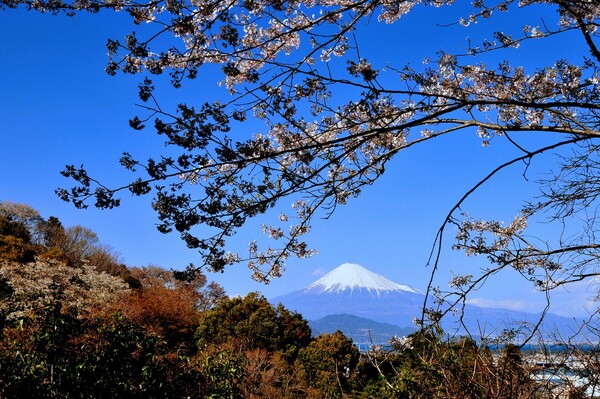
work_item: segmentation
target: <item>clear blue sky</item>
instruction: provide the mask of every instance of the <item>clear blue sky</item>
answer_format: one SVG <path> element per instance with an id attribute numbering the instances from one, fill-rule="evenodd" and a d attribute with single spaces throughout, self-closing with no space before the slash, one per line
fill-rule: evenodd
<path id="1" fill-rule="evenodd" d="M 128 127 L 128 119 L 138 112 L 136 88 L 140 78 L 120 75 L 111 78 L 103 72 L 106 61 L 106 38 L 121 38 L 131 29 L 126 16 L 105 15 L 51 16 L 17 10 L 0 11 L 0 50 L 3 61 L 0 65 L 0 157 L 3 161 L 0 176 L 0 200 L 26 203 L 39 210 L 43 217 L 58 216 L 65 226 L 79 224 L 92 228 L 104 242 L 117 250 L 126 264 L 140 266 L 152 264 L 177 269 L 197 260 L 196 254 L 186 248 L 176 235 L 162 235 L 153 228 L 157 220 L 149 206 L 149 199 L 123 197 L 123 207 L 111 211 L 77 210 L 57 198 L 53 191 L 70 183 L 58 174 L 65 164 L 84 165 L 95 175 L 117 184 L 130 178 L 117 163 L 122 151 L 143 155 L 160 148 L 160 143 L 151 131 L 135 132 Z M 308 260 L 290 260 L 284 277 L 266 286 L 253 283 L 246 265 L 235 266 L 225 273 L 207 276 L 222 284 L 231 296 L 259 289 L 269 298 L 307 285 L 323 273 L 345 262 L 358 263 L 397 282 L 425 289 L 430 271 L 425 264 L 437 230 L 447 212 L 463 193 L 500 162 L 509 159 L 511 149 L 499 143 L 484 149 L 473 132 L 441 139 L 401 154 L 388 165 L 386 174 L 359 198 L 342 207 L 328 220 L 317 220 L 308 241 L 320 254 Z M 466 46 L 464 28 L 435 26 L 435 22 L 452 23 L 461 12 L 454 6 L 440 11 L 429 8 L 410 15 L 393 26 L 380 26 L 373 22 L 364 30 L 365 56 L 389 56 L 392 63 L 399 60 L 420 63 L 423 56 L 435 56 L 435 51 L 448 45 L 460 48 Z M 466 207 L 473 215 L 494 217 L 509 222 L 518 210 L 522 200 L 535 193 L 535 185 L 521 178 L 522 168 L 516 168 L 497 177 L 490 186 L 473 198 Z M 531 294 L 531 288 L 509 273 L 499 276 L 473 298 L 479 304 L 506 306 L 529 311 L 539 309 L 542 298 Z M 203 101 L 203 92 L 217 90 L 216 79 L 208 75 L 179 91 L 167 90 L 162 101 L 174 103 L 184 97 Z M 463 271 L 481 264 L 482 259 L 468 260 L 461 254 L 448 251 L 442 259 L 441 284 L 454 272 Z M 558 302 L 554 310 L 562 314 L 574 314 L 590 293 L 582 284 Z M 260 231 L 257 223 L 242 230 L 231 245 L 243 247 Z M 565 57 L 578 55 L 576 46 L 558 46 Z M 534 164 L 531 173 L 546 168 L 551 159 L 541 159 Z M 533 52 L 521 52 L 531 65 L 542 59 Z M 389 41 L 378 40 L 381 34 L 392 35 Z M 506 23 L 511 16 L 501 17 L 498 23 Z"/>

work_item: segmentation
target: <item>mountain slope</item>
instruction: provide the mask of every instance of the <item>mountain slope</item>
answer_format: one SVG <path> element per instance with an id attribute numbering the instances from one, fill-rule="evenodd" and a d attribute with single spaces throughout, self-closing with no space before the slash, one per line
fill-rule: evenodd
<path id="1" fill-rule="evenodd" d="M 330 315 L 318 320 L 309 321 L 309 325 L 312 331 L 313 337 L 325 333 L 332 333 L 338 330 L 342 331 L 346 336 L 352 339 L 355 344 L 378 344 L 387 343 L 394 336 L 400 337 L 408 335 L 416 331 L 415 327 L 401 327 L 387 323 L 381 323 L 368 319 L 348 314 L 340 314 L 336 315 Z"/>
<path id="2" fill-rule="evenodd" d="M 346 263 L 341 265 L 303 289 L 299 290 L 274 298 L 273 303 L 280 302 L 288 308 L 302 313 L 304 317 L 310 320 L 316 320 L 333 314 L 350 314 L 383 323 L 389 323 L 405 327 L 414 325 L 413 318 L 419 314 L 424 302 L 425 296 L 419 291 L 407 285 L 398 284 L 357 264 Z"/>
<path id="3" fill-rule="evenodd" d="M 398 284 L 359 265 L 347 263 L 340 266 L 303 289 L 273 298 L 272 303 L 280 302 L 289 309 L 297 311 L 309 320 L 317 320 L 332 315 L 347 314 L 381 323 L 387 323 L 402 327 L 414 327 L 414 318 L 420 318 L 426 295 L 407 285 Z M 472 335 L 499 335 L 503 330 L 522 323 L 537 323 L 540 315 L 504 309 L 484 308 L 466 304 L 462 325 L 458 318 L 447 315 L 443 321 L 443 328 L 449 332 L 459 331 L 464 333 L 465 327 Z M 547 313 L 542 328 L 545 332 L 557 331 L 567 337 L 575 331 L 576 320 Z"/>
<path id="4" fill-rule="evenodd" d="M 308 286 L 304 291 L 317 294 L 332 293 L 342 293 L 348 290 L 352 293 L 355 289 L 360 292 L 365 291 L 373 295 L 379 296 L 380 294 L 392 291 L 418 293 L 420 292 L 409 286 L 397 284 L 392 281 L 357 264 L 349 263 L 345 263 L 336 268 Z"/>
<path id="5" fill-rule="evenodd" d="M 343 291 L 327 292 L 316 292 L 303 289 L 273 299 L 273 303 L 280 302 L 289 309 L 299 311 L 306 319 L 314 320 L 335 314 L 351 314 L 381 322 L 385 322 L 402 326 L 412 326 L 414 317 L 419 315 L 424 302 L 424 295 L 405 291 L 379 291 L 376 296 L 373 291 L 363 290 L 353 290 L 347 289 Z"/>

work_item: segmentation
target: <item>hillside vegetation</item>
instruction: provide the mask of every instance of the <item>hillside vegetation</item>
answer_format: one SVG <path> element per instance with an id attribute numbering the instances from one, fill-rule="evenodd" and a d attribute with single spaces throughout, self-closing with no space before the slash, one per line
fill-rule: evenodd
<path id="1" fill-rule="evenodd" d="M 258 293 L 229 299 L 220 286 L 207 280 L 201 272 L 191 266 L 182 271 L 166 270 L 158 266 L 130 267 L 120 263 L 114 251 L 103 245 L 92 231 L 82 226 L 64 227 L 57 217 L 45 219 L 27 205 L 0 201 L 0 397 L 9 398 L 463 398 L 502 398 L 549 397 L 546 387 L 534 381 L 518 348 L 510 345 L 499 355 L 467 338 L 442 342 L 442 332 L 420 332 L 393 342 L 391 351 L 373 350 L 361 355 L 350 339 L 339 332 L 312 337 L 307 321 L 280 305 L 274 306 Z M 567 387 L 575 395 L 576 387 Z"/>

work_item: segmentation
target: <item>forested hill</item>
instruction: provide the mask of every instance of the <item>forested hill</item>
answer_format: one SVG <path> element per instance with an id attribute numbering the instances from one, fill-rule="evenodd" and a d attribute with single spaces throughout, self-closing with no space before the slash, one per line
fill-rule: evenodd
<path id="1" fill-rule="evenodd" d="M 37 211 L 26 205 L 0 201 L 0 397 L 8 398 L 368 398 L 426 397 L 463 398 L 466 391 L 473 398 L 487 397 L 514 398 L 534 392 L 543 393 L 548 386 L 536 380 L 517 347 L 509 345 L 496 354 L 468 338 L 445 339 L 439 330 L 417 332 L 393 341 L 385 351 L 375 348 L 361 355 L 351 340 L 338 331 L 312 337 L 307 320 L 280 305 L 274 306 L 258 293 L 229 299 L 217 284 L 207 282 L 206 277 L 194 266 L 177 272 L 154 266 L 133 267 L 120 264 L 115 251 L 103 245 L 93 231 L 81 226 L 64 227 L 57 217 L 42 218 Z"/>

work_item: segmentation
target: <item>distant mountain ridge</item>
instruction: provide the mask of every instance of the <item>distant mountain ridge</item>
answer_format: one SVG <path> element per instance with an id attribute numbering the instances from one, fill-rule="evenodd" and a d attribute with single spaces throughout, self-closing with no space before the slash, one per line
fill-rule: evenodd
<path id="1" fill-rule="evenodd" d="M 346 336 L 352 339 L 354 343 L 361 344 L 385 344 L 394 336 L 400 337 L 408 335 L 416 331 L 416 327 L 401 327 L 387 323 L 381 323 L 368 319 L 348 314 L 340 314 L 336 315 L 330 315 L 318 320 L 313 320 L 308 323 L 313 335 L 316 336 L 325 333 L 333 333 L 338 330 L 342 331 Z"/>
<path id="2" fill-rule="evenodd" d="M 273 303 L 281 303 L 289 309 L 297 311 L 307 319 L 313 321 L 334 315 L 350 315 L 380 323 L 386 323 L 403 328 L 414 328 L 414 318 L 420 318 L 426 295 L 409 285 L 398 284 L 357 264 L 347 263 L 341 265 L 306 287 L 272 299 Z M 541 315 L 505 309 L 485 308 L 467 304 L 462 320 L 447 314 L 443 321 L 443 327 L 448 332 L 456 331 L 460 333 L 466 330 L 474 336 L 499 335 L 503 330 L 523 323 L 536 324 Z M 571 335 L 576 329 L 577 320 L 547 313 L 541 328 L 546 333 L 557 332 L 565 336 Z"/>

